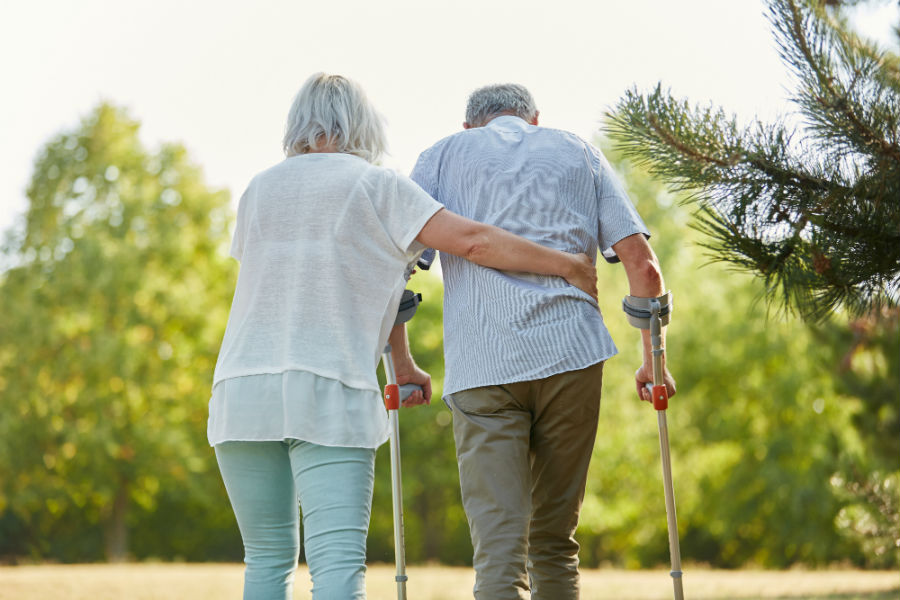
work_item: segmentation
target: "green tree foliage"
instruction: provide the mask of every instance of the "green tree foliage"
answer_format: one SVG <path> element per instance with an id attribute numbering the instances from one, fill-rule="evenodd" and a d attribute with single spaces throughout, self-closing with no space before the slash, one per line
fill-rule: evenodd
<path id="1" fill-rule="evenodd" d="M 168 539 L 155 549 L 168 555 L 190 555 L 205 538 L 204 524 L 225 519 L 228 507 L 205 436 L 209 384 L 228 309 L 236 268 L 224 251 L 231 219 L 228 192 L 210 191 L 180 145 L 167 145 L 151 155 L 140 144 L 137 125 L 123 110 L 101 104 L 78 128 L 52 138 L 37 159 L 30 188 L 25 228 L 6 245 L 5 260 L 13 266 L 0 277 L 0 527 L 17 535 L 3 539 L 0 551 L 70 560 L 127 557 L 130 532 L 153 539 L 163 533 Z M 190 513 L 204 515 L 209 508 L 216 512 L 191 524 L 184 520 Z M 158 517 L 156 510 L 166 507 L 173 509 Z"/>
<path id="2" fill-rule="evenodd" d="M 836 385 L 844 394 L 858 399 L 861 409 L 854 414 L 852 425 L 860 435 L 862 444 L 858 452 L 847 452 L 842 458 L 842 469 L 832 480 L 836 493 L 846 503 L 838 516 L 839 531 L 860 546 L 867 564 L 887 568 L 900 567 L 900 435 L 900 409 L 897 398 L 900 387 L 900 309 L 877 311 L 851 322 L 849 327 L 816 330 L 817 340 L 833 349 L 832 361 L 836 368 Z"/>
<path id="3" fill-rule="evenodd" d="M 751 564 L 773 567 L 849 560 L 873 566 L 896 564 L 896 510 L 880 516 L 876 509 L 896 507 L 900 454 L 896 452 L 896 408 L 897 370 L 896 320 L 891 343 L 876 332 L 854 349 L 847 342 L 857 325 L 814 328 L 786 315 L 769 321 L 757 301 L 763 290 L 756 279 L 708 262 L 697 245 L 700 234 L 686 227 L 691 215 L 643 170 L 618 160 L 615 167 L 626 174 L 627 190 L 648 222 L 675 307 L 668 342 L 669 362 L 681 390 L 670 403 L 669 422 L 675 487 L 684 558 L 730 568 Z M 622 353 L 606 366 L 600 425 L 580 533 L 584 560 L 589 564 L 608 562 L 637 567 L 668 563 L 668 548 L 655 414 L 634 396 L 632 372 L 641 359 L 637 336 L 620 315 L 619 296 L 601 295 L 601 308 Z M 626 290 L 627 282 L 622 269 L 600 267 L 600 290 Z M 853 361 L 838 360 L 852 348 Z"/>
<path id="4" fill-rule="evenodd" d="M 611 113 L 608 131 L 626 153 L 676 189 L 691 191 L 690 199 L 699 205 L 697 224 L 709 237 L 706 242 L 720 259 L 763 277 L 769 298 L 813 321 L 820 321 L 841 305 L 857 316 L 882 307 L 896 306 L 900 292 L 900 57 L 852 33 L 838 11 L 842 2 L 828 2 L 837 7 L 830 11 L 820 0 L 767 0 L 770 18 L 781 55 L 796 76 L 797 87 L 792 98 L 805 125 L 798 131 L 784 122 L 739 127 L 737 119 L 712 106 L 705 108 L 674 98 L 659 85 L 651 94 L 629 90 Z"/>

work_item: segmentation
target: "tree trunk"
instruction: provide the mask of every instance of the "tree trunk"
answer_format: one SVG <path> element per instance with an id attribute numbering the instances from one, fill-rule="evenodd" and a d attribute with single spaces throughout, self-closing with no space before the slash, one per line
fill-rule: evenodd
<path id="1" fill-rule="evenodd" d="M 442 557 L 440 556 L 442 541 L 442 528 L 440 523 L 436 523 L 436 515 L 430 509 L 430 504 L 427 490 L 421 493 L 418 499 L 417 511 L 422 519 L 423 531 L 423 549 L 424 559 L 428 561 L 438 561 Z"/>
<path id="2" fill-rule="evenodd" d="M 128 530 L 127 526 L 128 492 L 128 486 L 123 481 L 120 485 L 113 503 L 111 513 L 106 525 L 105 537 L 106 557 L 109 562 L 124 562 L 128 557 Z"/>

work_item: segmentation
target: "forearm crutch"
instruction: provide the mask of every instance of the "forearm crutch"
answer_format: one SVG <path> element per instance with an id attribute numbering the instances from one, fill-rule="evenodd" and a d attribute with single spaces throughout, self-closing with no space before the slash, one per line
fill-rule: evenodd
<path id="1" fill-rule="evenodd" d="M 404 524 L 403 519 L 401 467 L 399 436 L 399 418 L 398 413 L 402 400 L 409 396 L 413 391 L 421 388 L 415 385 L 398 386 L 390 348 L 388 344 L 381 355 L 386 381 L 384 396 L 389 422 L 394 540 L 396 570 L 397 600 L 406 600 L 406 584 L 407 580 L 405 558 Z M 404 290 L 394 326 L 406 323 L 414 314 L 422 296 L 409 290 Z"/>
<path id="2" fill-rule="evenodd" d="M 662 327 L 669 323 L 672 307 L 671 292 L 657 298 L 646 298 L 626 296 L 623 302 L 623 308 L 630 323 L 641 330 L 649 330 L 651 339 L 653 383 L 646 385 L 651 395 L 652 402 L 657 414 L 669 542 L 674 594 L 675 600 L 683 600 L 682 576 L 679 537 L 678 533 L 672 476 L 666 412 L 668 405 L 668 394 L 664 379 L 663 363 L 664 349 L 662 343 Z"/>

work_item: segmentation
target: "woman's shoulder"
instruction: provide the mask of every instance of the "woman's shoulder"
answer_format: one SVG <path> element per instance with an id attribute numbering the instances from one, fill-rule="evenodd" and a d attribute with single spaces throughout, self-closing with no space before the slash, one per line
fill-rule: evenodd
<path id="1" fill-rule="evenodd" d="M 361 158 L 353 155 L 340 153 L 311 153 L 289 157 L 256 174 L 248 185 L 246 195 L 255 196 L 260 194 L 264 196 L 273 191 L 299 186 L 311 190 L 344 190 L 340 193 L 352 193 L 354 189 L 366 196 L 376 196 L 396 190 L 399 180 L 405 179 L 403 175 L 391 168 L 372 164 Z"/>
<path id="2" fill-rule="evenodd" d="M 363 164 L 359 165 L 359 180 L 372 191 L 391 189 L 396 185 L 397 181 L 406 177 L 394 168 L 376 164 L 369 163 L 362 159 L 357 159 Z"/>
<path id="3" fill-rule="evenodd" d="M 258 173 L 254 178 L 262 180 L 289 176 L 293 174 L 311 171 L 309 172 L 321 173 L 331 171 L 365 171 L 373 166 L 362 158 L 344 153 L 308 153 L 288 157 Z"/>

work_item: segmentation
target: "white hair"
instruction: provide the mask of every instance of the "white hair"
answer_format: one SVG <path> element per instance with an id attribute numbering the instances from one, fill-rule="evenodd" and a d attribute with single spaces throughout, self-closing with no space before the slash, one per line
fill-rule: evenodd
<path id="1" fill-rule="evenodd" d="M 332 143 L 338 152 L 356 155 L 374 164 L 386 150 L 386 141 L 383 119 L 370 103 L 363 89 L 358 83 L 339 75 L 331 75 L 321 72 L 310 76 L 304 83 L 293 101 L 287 120 L 283 142 L 284 153 L 289 157 L 317 150 Z"/>
<path id="2" fill-rule="evenodd" d="M 465 118 L 467 123 L 472 126 L 481 126 L 487 123 L 492 116 L 502 113 L 511 113 L 527 121 L 531 121 L 537 115 L 537 109 L 532 95 L 524 86 L 517 84 L 495 84 L 482 87 L 474 91 L 468 98 Z"/>

